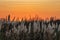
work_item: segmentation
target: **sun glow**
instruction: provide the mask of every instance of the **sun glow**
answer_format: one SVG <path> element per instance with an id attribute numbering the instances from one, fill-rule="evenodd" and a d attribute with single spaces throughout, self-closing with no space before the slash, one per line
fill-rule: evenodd
<path id="1" fill-rule="evenodd" d="M 13 18 L 14 16 L 17 17 L 21 18 L 26 16 L 27 17 L 32 16 L 30 17 L 34 17 L 36 14 L 40 17 L 44 18 L 48 17 L 48 18 L 52 16 L 54 17 L 57 16 L 55 17 L 60 18 L 60 0 L 0 0 L 0 18 L 3 17 L 7 16 L 9 13 Z"/>

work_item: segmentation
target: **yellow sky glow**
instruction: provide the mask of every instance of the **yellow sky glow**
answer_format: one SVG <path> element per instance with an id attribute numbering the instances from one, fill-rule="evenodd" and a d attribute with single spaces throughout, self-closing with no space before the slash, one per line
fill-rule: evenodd
<path id="1" fill-rule="evenodd" d="M 52 16 L 57 16 L 55 17 L 60 18 L 60 0 L 0 0 L 0 18 L 3 17 L 7 16 L 9 14 L 13 15 L 11 16 L 14 17 L 12 16 L 21 17 L 25 17 L 25 16 L 29 17 L 30 14 L 32 17 L 37 14 L 39 16 L 43 18 L 49 17 Z"/>

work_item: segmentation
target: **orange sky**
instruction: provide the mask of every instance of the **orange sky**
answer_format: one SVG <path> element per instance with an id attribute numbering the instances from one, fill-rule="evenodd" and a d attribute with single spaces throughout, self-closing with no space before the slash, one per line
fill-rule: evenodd
<path id="1" fill-rule="evenodd" d="M 1 17 L 5 18 L 9 13 L 13 19 L 14 15 L 16 17 L 22 18 L 22 17 L 26 18 L 25 17 L 29 18 L 29 16 L 34 17 L 36 15 L 37 15 L 42 18 L 47 18 L 48 16 L 48 18 L 52 16 L 54 17 L 55 16 L 58 18 L 60 18 L 60 0 L 0 0 L 0 19 Z"/>

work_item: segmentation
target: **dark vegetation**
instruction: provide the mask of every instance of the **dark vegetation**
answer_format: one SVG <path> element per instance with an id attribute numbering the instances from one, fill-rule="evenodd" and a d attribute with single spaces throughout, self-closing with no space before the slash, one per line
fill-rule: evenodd
<path id="1" fill-rule="evenodd" d="M 0 29 L 0 40 L 60 40 L 60 30 L 59 30 L 59 27 L 60 27 L 60 20 L 59 19 L 54 20 L 52 17 L 51 20 L 48 21 L 44 21 L 44 20 L 30 20 L 31 21 L 21 20 L 21 21 L 10 21 L 10 15 L 8 16 L 8 21 L 4 20 L 4 21 L 1 21 L 1 25 L 0 26 L 1 26 L 1 29 Z M 37 30 L 34 30 L 34 26 L 37 27 Z M 48 28 L 51 26 L 51 29 Z M 51 33 L 51 31 L 54 31 Z M 18 27 L 20 27 L 19 29 Z M 17 30 L 16 32 L 15 30 Z M 51 31 L 48 30 L 51 30 Z M 37 26 L 36 25 L 37 24 Z M 16 28 L 14 29 L 14 28 Z M 22 28 L 23 27 L 23 28 Z M 26 28 L 25 27 L 26 27 Z M 29 28 L 30 27 L 30 28 Z M 30 30 L 29 30 L 30 29 Z M 14 31 L 15 31 L 15 32 Z"/>

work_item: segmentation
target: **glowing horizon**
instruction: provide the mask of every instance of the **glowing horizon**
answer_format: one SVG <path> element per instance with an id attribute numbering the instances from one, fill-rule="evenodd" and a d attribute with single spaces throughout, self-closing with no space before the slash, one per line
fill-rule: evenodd
<path id="1" fill-rule="evenodd" d="M 9 13 L 11 16 L 11 18 L 16 17 L 22 18 L 23 17 L 24 18 L 25 17 L 29 18 L 30 16 L 33 17 L 37 14 L 39 17 L 44 18 L 48 18 L 46 17 L 50 18 L 52 15 L 53 17 L 57 16 L 55 17 L 60 19 L 60 0 L 0 0 L 0 18 L 5 18 Z"/>

